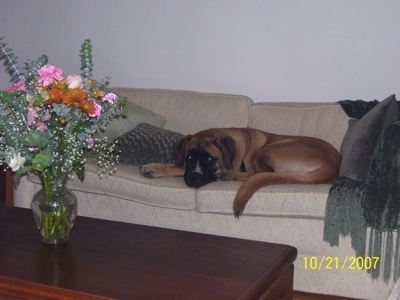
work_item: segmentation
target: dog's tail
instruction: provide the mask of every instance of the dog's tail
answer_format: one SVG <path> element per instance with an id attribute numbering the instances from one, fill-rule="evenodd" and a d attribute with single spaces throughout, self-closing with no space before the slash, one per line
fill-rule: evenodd
<path id="1" fill-rule="evenodd" d="M 328 183 L 332 181 L 336 175 L 332 177 L 326 178 L 322 175 L 321 168 L 311 172 L 298 172 L 280 173 L 270 172 L 256 173 L 251 176 L 241 184 L 235 197 L 233 204 L 233 211 L 236 217 L 238 217 L 242 214 L 247 203 L 257 190 L 263 187 L 268 185 L 281 184 L 305 184 Z"/>

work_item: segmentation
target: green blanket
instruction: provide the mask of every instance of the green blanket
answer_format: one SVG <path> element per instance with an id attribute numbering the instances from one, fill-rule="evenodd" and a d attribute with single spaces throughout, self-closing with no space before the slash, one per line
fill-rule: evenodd
<path id="1" fill-rule="evenodd" d="M 379 257 L 380 267 L 368 269 L 374 279 L 382 275 L 385 282 L 398 279 L 400 274 L 399 254 L 400 240 L 400 133 L 400 121 L 392 124 L 383 131 L 376 147 L 369 175 L 365 183 L 344 177 L 337 178 L 332 185 L 327 202 L 324 232 L 324 240 L 335 246 L 339 245 L 339 236 L 350 236 L 356 255 L 362 257 Z"/>

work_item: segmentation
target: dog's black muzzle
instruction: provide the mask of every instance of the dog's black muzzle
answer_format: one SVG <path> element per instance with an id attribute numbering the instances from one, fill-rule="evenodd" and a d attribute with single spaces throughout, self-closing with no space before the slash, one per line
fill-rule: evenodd
<path id="1" fill-rule="evenodd" d="M 197 188 L 198 188 L 209 183 L 217 180 L 217 176 L 214 173 L 208 172 L 210 174 L 204 174 L 204 172 L 200 171 L 187 171 L 184 176 L 185 183 L 190 187 Z"/>
<path id="2" fill-rule="evenodd" d="M 197 188 L 205 184 L 203 182 L 205 178 L 204 173 L 195 171 L 190 171 L 185 173 L 184 179 L 187 185 L 187 186 Z"/>
<path id="3" fill-rule="evenodd" d="M 217 180 L 216 171 L 216 159 L 208 153 L 192 149 L 186 156 L 185 159 L 185 163 L 186 171 L 184 175 L 184 179 L 186 183 L 189 187 L 197 188 L 209 183 Z"/>

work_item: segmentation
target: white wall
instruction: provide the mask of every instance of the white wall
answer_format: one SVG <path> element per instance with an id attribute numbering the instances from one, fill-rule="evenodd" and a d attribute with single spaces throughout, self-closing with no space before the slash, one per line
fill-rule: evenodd
<path id="1" fill-rule="evenodd" d="M 23 62 L 27 59 L 35 59 L 42 53 L 48 54 L 51 63 L 61 67 L 68 73 L 80 73 L 79 50 L 84 38 L 90 38 L 94 48 L 95 78 L 110 75 L 113 86 L 151 87 L 241 94 L 248 95 L 256 101 L 333 101 L 345 99 L 381 100 L 392 93 L 400 94 L 400 83 L 398 74 L 400 70 L 400 1 L 395 0 L 191 0 L 17 0 L 0 0 L 0 34 Z M 0 89 L 8 86 L 9 77 L 0 71 Z"/>

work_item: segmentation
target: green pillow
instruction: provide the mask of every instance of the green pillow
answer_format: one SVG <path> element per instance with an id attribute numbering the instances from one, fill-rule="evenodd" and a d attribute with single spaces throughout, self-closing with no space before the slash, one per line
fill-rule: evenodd
<path id="1" fill-rule="evenodd" d="M 124 108 L 127 112 L 126 117 L 121 116 L 121 117 L 114 119 L 106 126 L 105 130 L 98 131 L 95 136 L 101 138 L 107 136 L 109 141 L 113 141 L 119 136 L 133 129 L 142 123 L 146 123 L 151 124 L 158 127 L 163 127 L 166 122 L 166 118 L 158 114 L 144 108 L 136 104 L 128 101 Z"/>
<path id="2" fill-rule="evenodd" d="M 116 154 L 118 154 L 120 163 L 139 165 L 150 163 L 174 163 L 175 158 L 174 155 L 174 143 L 184 137 L 184 135 L 173 131 L 168 130 L 145 123 L 142 123 L 132 130 L 122 135 L 115 140 L 116 144 L 115 149 Z"/>
<path id="3" fill-rule="evenodd" d="M 349 120 L 349 127 L 343 140 L 340 151 L 342 158 L 339 175 L 360 181 L 365 181 L 368 175 L 374 151 L 382 131 L 389 125 L 398 120 L 398 115 L 397 104 L 395 95 L 392 95 L 377 105 L 373 108 L 359 120 Z"/>

